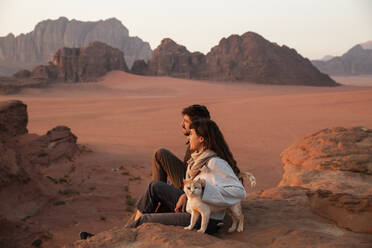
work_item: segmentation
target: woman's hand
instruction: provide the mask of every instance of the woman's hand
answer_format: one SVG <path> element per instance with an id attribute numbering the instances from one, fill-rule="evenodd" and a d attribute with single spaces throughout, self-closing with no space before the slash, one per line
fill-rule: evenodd
<path id="1" fill-rule="evenodd" d="M 176 213 L 181 212 L 185 212 L 186 209 L 187 197 L 185 193 L 183 194 L 182 194 L 179 198 L 177 202 L 176 207 L 174 210 Z"/>

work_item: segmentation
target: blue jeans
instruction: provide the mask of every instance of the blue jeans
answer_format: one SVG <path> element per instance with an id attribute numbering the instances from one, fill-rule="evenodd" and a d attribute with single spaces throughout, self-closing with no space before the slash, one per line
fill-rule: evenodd
<path id="1" fill-rule="evenodd" d="M 139 211 L 143 214 L 140 218 L 127 226 L 134 228 L 144 223 L 158 223 L 166 225 L 185 226 L 185 227 L 189 225 L 191 216 L 188 212 L 181 212 L 177 213 L 173 212 L 165 213 L 154 213 L 157 207 L 159 202 L 164 206 L 170 210 L 174 211 L 177 202 L 179 198 L 184 192 L 180 189 L 168 184 L 161 181 L 151 181 L 145 193 L 138 201 L 136 206 Z M 216 233 L 219 227 L 219 224 L 223 222 L 219 220 L 210 219 L 207 228 L 206 233 L 211 234 Z M 201 218 L 200 220 L 200 216 L 195 228 L 200 228 Z"/>

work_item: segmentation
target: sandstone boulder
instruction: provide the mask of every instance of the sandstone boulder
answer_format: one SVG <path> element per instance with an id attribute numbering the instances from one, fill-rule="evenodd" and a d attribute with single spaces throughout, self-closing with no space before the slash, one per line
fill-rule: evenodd
<path id="1" fill-rule="evenodd" d="M 23 159 L 29 161 L 33 164 L 46 165 L 46 166 L 62 158 L 71 159 L 79 150 L 77 143 L 76 145 L 77 138 L 70 130 L 70 128 L 63 126 L 58 126 L 48 131 L 46 135 L 41 136 L 33 140 L 29 143 L 24 146 L 24 154 Z"/>
<path id="2" fill-rule="evenodd" d="M 47 134 L 41 136 L 27 133 L 27 106 L 20 101 L 8 101 L 6 102 L 0 102 L 0 195 L 1 202 L 0 207 L 0 247 L 29 247 L 35 239 L 35 237 L 48 237 L 43 234 L 45 228 L 37 223 L 28 221 L 29 218 L 36 216 L 50 206 L 56 201 L 57 193 L 61 186 L 56 184 L 57 180 L 44 173 L 48 166 L 55 165 L 59 162 L 63 163 L 68 162 L 80 151 L 76 143 L 77 137 L 73 135 L 68 127 L 62 126 L 58 126 L 47 132 Z"/>
<path id="3" fill-rule="evenodd" d="M 80 150 L 76 143 L 77 138 L 67 126 L 58 126 L 48 131 L 46 135 L 40 136 L 27 134 L 27 124 L 28 120 L 27 107 L 23 102 L 15 101 L 0 102 L 0 190 L 11 183 L 18 182 L 26 183 L 30 179 L 29 174 L 30 170 L 36 167 L 30 165 L 42 165 L 47 166 L 54 162 L 63 158 L 70 159 Z"/>
<path id="4" fill-rule="evenodd" d="M 346 128 L 339 127 L 324 129 L 304 137 L 295 142 L 280 154 L 284 170 L 283 176 L 279 186 L 302 186 L 314 190 L 323 189 L 327 189 L 337 193 L 366 194 L 372 194 L 372 130 L 362 127 Z"/>
<path id="5" fill-rule="evenodd" d="M 310 206 L 313 211 L 318 214 L 334 221 L 340 226 L 356 232 L 364 232 L 371 233 L 372 227 L 369 221 L 372 217 L 372 130 L 362 127 L 345 128 L 341 127 L 324 129 L 309 135 L 295 142 L 280 154 L 284 168 L 284 174 L 279 186 L 299 186 L 304 187 L 310 190 L 307 194 L 310 200 Z"/>
<path id="6" fill-rule="evenodd" d="M 321 216 L 328 218 L 336 222 L 338 226 L 346 228 L 355 232 L 363 232 L 372 234 L 372 195 L 355 195 L 344 193 L 338 193 L 336 194 L 327 190 L 318 190 L 315 192 L 307 192 L 310 200 L 310 206 L 313 211 Z"/>

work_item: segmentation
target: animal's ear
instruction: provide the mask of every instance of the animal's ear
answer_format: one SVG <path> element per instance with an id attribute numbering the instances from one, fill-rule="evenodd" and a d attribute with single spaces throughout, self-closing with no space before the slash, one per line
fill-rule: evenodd
<path id="1" fill-rule="evenodd" d="M 196 182 L 199 183 L 201 183 L 201 179 L 199 177 Z"/>

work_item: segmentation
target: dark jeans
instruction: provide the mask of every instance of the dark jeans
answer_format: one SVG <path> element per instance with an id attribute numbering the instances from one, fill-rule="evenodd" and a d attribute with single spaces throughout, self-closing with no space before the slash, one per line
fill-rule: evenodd
<path id="1" fill-rule="evenodd" d="M 152 164 L 152 180 L 158 180 L 163 182 L 167 182 L 168 177 L 173 186 L 182 190 L 183 186 L 183 179 L 185 178 L 186 170 L 187 169 L 184 163 L 179 159 L 175 155 L 169 151 L 163 148 L 156 151 L 153 157 Z"/>
<path id="2" fill-rule="evenodd" d="M 143 215 L 139 219 L 128 225 L 128 227 L 134 228 L 144 223 L 158 223 L 166 225 L 185 226 L 185 227 L 189 225 L 191 216 L 190 214 L 185 212 L 179 213 L 154 213 L 155 210 L 159 202 L 163 205 L 163 204 L 169 209 L 174 210 L 179 197 L 184 193 L 182 190 L 161 181 L 152 181 L 149 185 L 147 190 L 137 203 L 137 208 Z M 216 233 L 219 227 L 219 223 L 222 223 L 222 221 L 210 219 L 206 232 L 206 233 L 211 234 Z M 200 216 L 195 228 L 199 229 L 201 221 Z"/>

